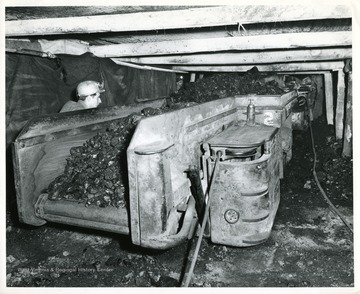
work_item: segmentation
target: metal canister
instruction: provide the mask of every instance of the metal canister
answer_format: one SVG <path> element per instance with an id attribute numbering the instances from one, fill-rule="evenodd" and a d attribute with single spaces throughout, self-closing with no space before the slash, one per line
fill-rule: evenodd
<path id="1" fill-rule="evenodd" d="M 255 106 L 256 105 L 252 104 L 252 100 L 250 98 L 250 102 L 248 106 L 247 107 L 247 125 L 251 126 L 255 125 Z"/>

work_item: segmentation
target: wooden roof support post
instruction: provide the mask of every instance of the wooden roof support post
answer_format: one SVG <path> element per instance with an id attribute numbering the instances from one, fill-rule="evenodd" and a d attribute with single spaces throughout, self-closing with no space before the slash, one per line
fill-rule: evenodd
<path id="1" fill-rule="evenodd" d="M 333 89 L 333 83 L 332 74 L 331 72 L 327 72 L 325 73 L 324 74 L 324 82 L 325 94 L 326 108 L 326 112 L 327 124 L 329 125 L 333 125 L 334 123 L 334 102 Z"/>
<path id="2" fill-rule="evenodd" d="M 352 124 L 352 108 L 353 110 L 352 103 L 352 71 L 351 66 L 349 67 L 346 66 L 345 69 L 348 73 L 347 93 L 346 102 L 345 123 L 343 147 L 342 155 L 344 156 L 348 156 L 348 157 L 352 156 L 353 127 Z"/>
<path id="3" fill-rule="evenodd" d="M 338 70 L 337 96 L 336 114 L 335 119 L 335 127 L 336 139 L 341 139 L 343 138 L 344 120 L 344 112 L 345 104 L 344 106 L 345 98 L 345 74 L 343 70 Z"/>

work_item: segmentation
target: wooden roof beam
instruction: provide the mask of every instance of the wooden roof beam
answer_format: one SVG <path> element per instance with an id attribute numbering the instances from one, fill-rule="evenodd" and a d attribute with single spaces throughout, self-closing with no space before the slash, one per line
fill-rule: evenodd
<path id="1" fill-rule="evenodd" d="M 189 72 L 180 70 L 173 69 L 169 68 L 171 69 L 156 67 L 155 67 L 143 65 L 139 65 L 125 62 L 120 62 L 122 61 L 112 59 L 116 64 L 128 67 L 145 70 L 159 71 L 166 72 L 181 73 L 186 74 Z"/>
<path id="2" fill-rule="evenodd" d="M 133 63 L 144 64 L 191 65 L 206 65 L 204 64 L 213 65 L 258 64 L 269 63 L 276 63 L 300 61 L 311 61 L 334 60 L 341 60 L 349 58 L 352 58 L 352 48 L 330 48 L 328 49 L 289 50 L 279 51 L 249 52 L 229 53 L 222 53 L 187 55 L 166 56 L 118 58 L 119 61 L 131 62 Z"/>
<path id="3" fill-rule="evenodd" d="M 331 62 L 308 62 L 288 63 L 266 64 L 242 65 L 218 66 L 201 66 L 179 65 L 171 67 L 176 70 L 181 70 L 191 72 L 245 72 L 250 70 L 255 66 L 262 72 L 290 72 L 323 71 L 331 71 L 342 70 L 344 66 L 344 61 L 335 61 Z"/>
<path id="4" fill-rule="evenodd" d="M 5 46 L 6 52 L 15 52 L 20 53 L 24 50 L 30 50 L 36 52 L 40 52 L 54 54 L 62 54 L 77 55 L 81 55 L 89 51 L 89 47 L 88 43 L 76 40 L 63 39 L 51 41 L 40 39 L 35 41 L 27 39 L 13 39 L 9 38 L 5 40 Z"/>
<path id="5" fill-rule="evenodd" d="M 52 41 L 39 39 L 35 42 L 28 39 L 18 39 L 6 38 L 6 51 L 15 50 L 28 49 L 56 54 L 63 54 L 80 55 L 86 52 L 90 52 L 99 57 L 110 57 L 156 55 L 175 54 L 183 54 L 205 52 L 213 52 L 229 50 L 258 50 L 318 47 L 352 46 L 352 34 L 349 30 L 340 32 L 289 33 L 291 34 L 263 35 L 214 38 L 203 38 L 187 40 L 180 40 L 153 42 L 133 43 L 128 43 L 109 45 L 91 46 L 87 43 L 75 40 L 60 39 Z"/>
<path id="6" fill-rule="evenodd" d="M 288 5 L 241 5 L 233 6 L 229 5 L 168 11 L 144 12 L 123 14 L 107 15 L 99 15 L 75 17 L 63 18 L 49 18 L 25 20 L 5 21 L 5 36 L 12 36 L 55 35 L 57 34 L 115 32 L 143 31 L 218 26 L 254 23 L 278 22 L 317 19 L 323 19 L 352 18 L 351 6 L 345 4 L 341 1 L 332 1 L 326 5 L 298 5 L 294 4 Z"/>
<path id="7" fill-rule="evenodd" d="M 352 42 L 352 33 L 349 31 L 343 31 L 339 32 L 324 32 L 302 33 L 295 33 L 268 35 L 244 36 L 203 39 L 177 40 L 156 42 L 131 43 L 108 45 L 94 46 L 90 46 L 89 51 L 96 56 L 101 57 L 139 56 L 152 55 L 186 54 L 191 53 L 208 52 L 212 52 L 230 50 L 258 50 L 302 48 L 315 47 L 324 47 L 351 46 Z"/>

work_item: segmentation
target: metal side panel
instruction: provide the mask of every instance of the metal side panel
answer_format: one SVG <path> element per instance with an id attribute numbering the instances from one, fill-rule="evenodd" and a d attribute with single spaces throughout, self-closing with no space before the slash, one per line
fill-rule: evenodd
<path id="1" fill-rule="evenodd" d="M 126 207 L 120 207 L 118 208 L 110 206 L 106 207 L 90 206 L 84 209 L 84 203 L 78 203 L 77 201 L 61 200 L 48 200 L 48 194 L 41 194 L 35 206 L 35 213 L 40 218 L 48 221 L 100 230 L 123 234 L 129 234 L 128 215 Z"/>
<path id="2" fill-rule="evenodd" d="M 67 134 L 63 133 L 53 133 L 44 140 L 39 141 L 37 136 L 36 140 L 22 139 L 17 140 L 14 144 L 14 164 L 17 202 L 19 215 L 22 222 L 33 225 L 40 225 L 45 223 L 37 218 L 34 212 L 34 205 L 42 192 L 55 178 L 63 173 L 66 163 L 66 158 L 70 155 L 69 151 L 71 147 L 80 146 L 88 139 L 94 136 L 99 131 L 90 129 L 85 132 L 71 132 Z"/>
<path id="3" fill-rule="evenodd" d="M 135 112 L 138 112 L 147 107 L 151 107 L 155 108 L 159 107 L 164 103 L 165 99 L 160 99 L 153 101 L 124 106 L 101 107 L 93 109 L 88 109 L 77 111 L 75 111 L 39 116 L 29 120 L 20 133 L 17 139 L 26 139 L 39 136 L 43 136 L 51 133 L 70 130 L 90 125 L 106 122 L 127 116 Z"/>
<path id="4" fill-rule="evenodd" d="M 28 175 L 28 172 L 33 172 L 33 167 L 31 170 L 27 170 L 27 166 L 34 166 L 34 161 L 36 162 L 38 158 L 30 157 L 25 157 L 23 160 L 19 144 L 14 143 L 12 147 L 13 155 L 13 164 L 14 168 L 15 184 L 18 214 L 20 222 L 21 222 L 36 226 L 41 226 L 47 222 L 42 219 L 38 218 L 35 213 L 34 205 L 37 199 L 34 193 L 35 187 L 34 188 L 35 182 L 33 176 L 31 177 L 32 174 Z"/>
<path id="5" fill-rule="evenodd" d="M 150 236 L 162 234 L 167 228 L 167 218 L 173 206 L 173 200 L 172 187 L 169 162 L 167 158 L 166 150 L 166 151 L 149 154 L 138 154 L 136 162 L 137 180 L 140 197 L 138 199 L 139 217 L 140 219 L 139 228 L 144 238 L 149 238 Z"/>
<path id="6" fill-rule="evenodd" d="M 251 99 L 253 103 L 257 106 L 266 107 L 283 107 L 296 97 L 297 97 L 297 92 L 295 91 L 290 91 L 292 92 L 285 93 L 281 95 L 255 95 L 257 94 L 251 95 L 237 95 L 235 96 L 236 104 L 241 107 L 245 107 L 249 104 L 250 100 Z"/>
<path id="7" fill-rule="evenodd" d="M 272 173 L 270 166 L 271 164 L 269 155 L 263 155 L 260 159 L 253 161 L 235 164 L 223 162 L 219 162 L 219 170 L 216 176 L 215 180 L 213 193 L 210 204 L 211 240 L 216 243 L 241 247 L 255 245 L 264 242 L 270 234 L 280 197 L 278 186 L 279 186 L 279 176 Z"/>
<path id="8" fill-rule="evenodd" d="M 239 95 L 235 96 L 235 102 L 238 106 L 239 110 L 239 120 L 246 120 L 247 106 L 251 100 L 255 107 L 255 121 L 258 123 L 276 127 L 280 128 L 291 113 L 293 105 L 297 102 L 297 98 L 298 94 L 294 91 L 292 91 L 282 95 Z"/>

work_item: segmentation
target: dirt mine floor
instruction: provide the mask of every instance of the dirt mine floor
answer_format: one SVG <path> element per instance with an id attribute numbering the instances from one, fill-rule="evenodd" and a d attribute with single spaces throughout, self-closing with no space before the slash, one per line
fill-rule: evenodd
<path id="1" fill-rule="evenodd" d="M 213 244 L 207 239 L 203 240 L 190 286 L 195 287 L 354 287 L 354 267 L 352 235 L 339 218 L 330 211 L 312 176 L 313 156 L 309 131 L 294 131 L 293 158 L 285 169 L 285 176 L 281 183 L 281 201 L 270 238 L 263 244 L 246 248 L 237 248 Z M 41 227 L 33 227 L 18 223 L 15 211 L 8 209 L 6 220 L 6 268 L 7 272 L 6 281 L 8 287 L 178 287 L 195 249 L 196 239 L 186 242 L 175 248 L 160 252 L 148 251 L 132 245 L 129 237 L 61 225 L 47 224 Z M 325 120 L 318 118 L 313 124 L 318 161 L 317 165 L 318 177 L 325 191 L 334 204 L 347 220 L 352 223 L 353 203 L 352 158 L 341 158 L 341 142 L 336 141 L 332 127 L 326 125 Z"/>

